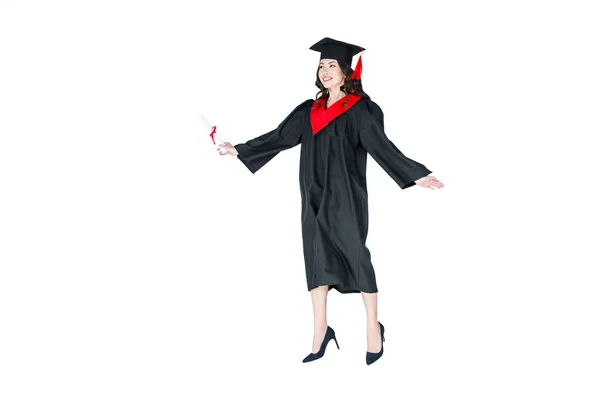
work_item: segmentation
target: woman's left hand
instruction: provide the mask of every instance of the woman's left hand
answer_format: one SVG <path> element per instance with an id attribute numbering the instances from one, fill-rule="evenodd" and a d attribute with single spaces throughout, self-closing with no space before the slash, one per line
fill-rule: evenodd
<path id="1" fill-rule="evenodd" d="M 440 189 L 444 187 L 443 183 L 438 180 L 433 176 L 426 176 L 424 177 L 419 179 L 414 182 L 418 185 L 425 188 L 429 188 L 434 190 L 436 189 Z"/>

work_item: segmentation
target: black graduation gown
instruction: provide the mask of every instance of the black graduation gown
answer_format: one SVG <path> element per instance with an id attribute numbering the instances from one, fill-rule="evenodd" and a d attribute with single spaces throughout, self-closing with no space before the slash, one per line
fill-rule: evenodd
<path id="1" fill-rule="evenodd" d="M 324 105 L 323 99 L 306 101 L 297 106 L 280 124 L 276 129 L 243 143 L 235 145 L 239 159 L 253 174 L 280 152 L 301 144 L 299 176 L 302 201 L 302 234 L 308 291 L 318 286 L 327 285 L 341 293 L 378 292 L 375 275 L 366 241 L 368 230 L 368 197 L 366 179 L 367 152 L 403 190 L 414 185 L 415 181 L 431 173 L 424 165 L 407 157 L 389 140 L 384 132 L 383 113 L 379 106 L 370 99 L 362 97 L 351 108 L 346 108 L 315 135 L 311 126 L 311 108 L 313 126 L 318 123 L 319 105 Z M 344 97 L 329 108 L 345 103 Z"/>

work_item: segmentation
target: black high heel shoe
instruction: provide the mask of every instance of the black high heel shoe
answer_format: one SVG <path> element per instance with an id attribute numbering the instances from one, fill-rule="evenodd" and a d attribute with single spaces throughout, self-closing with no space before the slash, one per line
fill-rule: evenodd
<path id="1" fill-rule="evenodd" d="M 316 353 L 311 353 L 303 359 L 303 363 L 313 361 L 320 358 L 324 355 L 326 347 L 328 343 L 331 339 L 334 339 L 337 347 L 339 350 L 339 346 L 335 334 L 334 330 L 328 325 L 327 330 L 322 343 L 318 352 Z"/>
<path id="2" fill-rule="evenodd" d="M 382 346 L 381 350 L 377 353 L 368 352 L 368 350 L 366 354 L 366 361 L 367 365 L 369 365 L 373 363 L 379 359 L 383 354 L 383 342 L 385 341 L 384 334 L 384 326 L 379 322 L 378 322 L 380 326 L 380 330 L 382 342 Z"/>

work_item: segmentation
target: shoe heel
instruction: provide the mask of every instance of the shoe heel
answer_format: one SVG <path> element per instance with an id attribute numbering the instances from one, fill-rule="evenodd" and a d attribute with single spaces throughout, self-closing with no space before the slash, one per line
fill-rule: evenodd
<path id="1" fill-rule="evenodd" d="M 339 350 L 339 345 L 336 338 L 335 333 L 329 326 L 321 344 L 319 351 L 316 353 L 311 353 L 303 359 L 303 363 L 313 361 L 322 357 L 325 353 L 327 345 L 331 339 L 335 339 L 334 340 Z"/>

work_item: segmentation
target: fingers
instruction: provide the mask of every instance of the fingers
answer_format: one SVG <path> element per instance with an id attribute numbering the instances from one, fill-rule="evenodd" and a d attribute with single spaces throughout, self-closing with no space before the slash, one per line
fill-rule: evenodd
<path id="1" fill-rule="evenodd" d="M 432 178 L 432 183 L 438 187 L 440 187 L 440 188 L 444 186 L 442 182 L 440 182 L 437 178 L 433 177 Z"/>
<path id="2" fill-rule="evenodd" d="M 436 189 L 440 189 L 444 187 L 443 183 L 439 181 L 434 177 L 430 176 L 432 177 L 427 177 L 428 179 L 424 181 L 419 183 L 420 186 L 434 190 Z"/>
<path id="3" fill-rule="evenodd" d="M 438 179 L 433 176 L 427 176 L 428 179 L 425 184 L 425 187 L 429 188 L 433 190 L 438 189 L 440 189 L 444 187 L 444 184 L 438 180 Z"/>
<path id="4" fill-rule="evenodd" d="M 219 145 L 219 147 L 215 150 L 221 155 L 226 155 L 231 153 L 223 146 Z"/>

